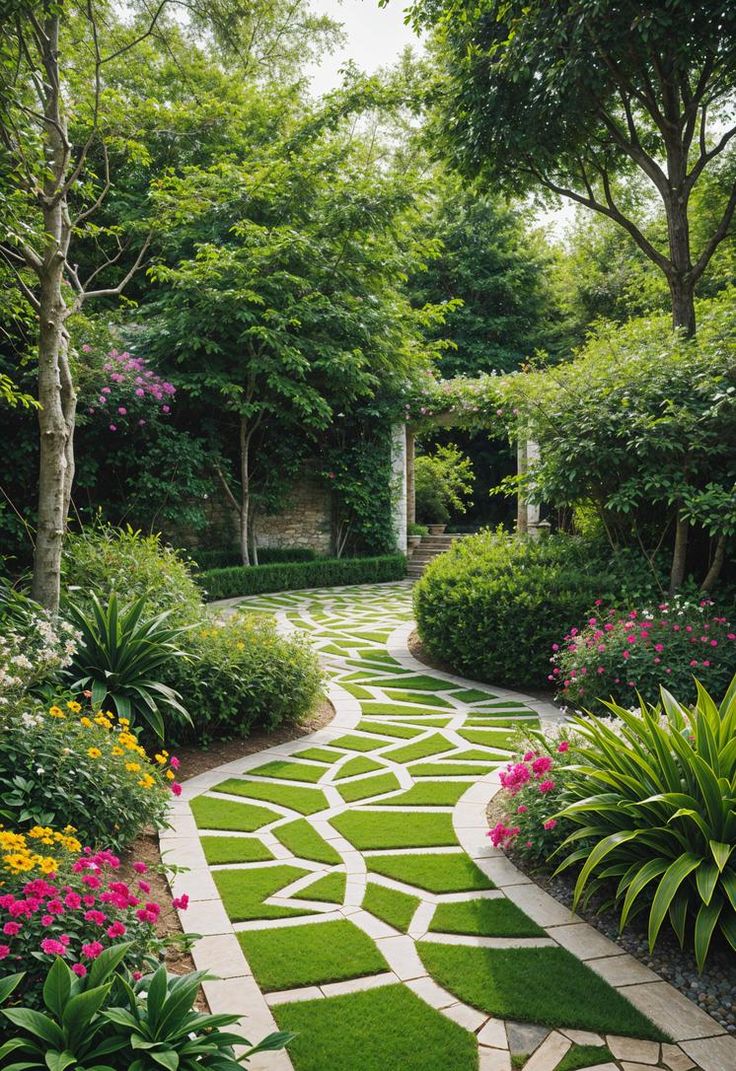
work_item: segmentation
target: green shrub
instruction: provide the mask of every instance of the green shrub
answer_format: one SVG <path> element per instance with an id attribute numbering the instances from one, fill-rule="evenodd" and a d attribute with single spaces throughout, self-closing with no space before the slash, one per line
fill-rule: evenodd
<path id="1" fill-rule="evenodd" d="M 60 701 L 47 709 L 27 698 L 0 708 L 0 787 L 0 821 L 21 831 L 29 826 L 74 827 L 80 840 L 93 847 L 119 848 L 130 844 L 147 824 L 162 825 L 172 792 L 180 791 L 174 771 L 178 763 L 169 764 L 163 754 L 152 761 L 125 725 L 113 724 L 111 717 L 84 711 L 76 701 Z"/>
<path id="2" fill-rule="evenodd" d="M 504 533 L 487 531 L 456 541 L 450 550 L 433 560 L 414 589 L 414 604 L 420 637 L 429 652 L 451 664 L 455 669 L 474 678 L 512 687 L 537 687 L 547 684 L 551 644 L 574 622 L 584 618 L 598 596 L 605 596 L 615 585 L 615 578 L 602 571 L 598 562 L 590 558 L 586 544 L 567 536 L 554 536 L 536 542 Z"/>
<path id="3" fill-rule="evenodd" d="M 690 703 L 696 699 L 695 674 L 711 692 L 724 693 L 736 670 L 736 632 L 727 617 L 715 613 L 710 599 L 691 600 L 675 597 L 671 602 L 643 608 L 605 611 L 598 609 L 583 628 L 571 630 L 554 648 L 553 667 L 548 679 L 556 681 L 559 696 L 565 703 L 588 707 L 597 699 L 611 700 L 629 706 L 638 694 L 649 702 L 657 702 L 661 683 Z"/>
<path id="4" fill-rule="evenodd" d="M 207 570 L 242 565 L 242 561 L 238 549 L 230 547 L 210 550 L 197 548 L 186 552 L 199 570 Z M 312 548 L 258 548 L 259 565 L 289 562 L 297 562 L 314 561 L 317 557 L 317 553 Z"/>
<path id="5" fill-rule="evenodd" d="M 132 529 L 102 525 L 88 528 L 67 537 L 62 563 L 62 590 L 78 602 L 87 598 L 95 591 L 104 603 L 114 592 L 126 603 L 143 596 L 154 613 L 172 610 L 172 619 L 178 624 L 190 623 L 199 617 L 201 606 L 201 593 L 192 578 L 189 565 L 174 549 L 162 543 L 158 535 L 145 535 Z"/>
<path id="6" fill-rule="evenodd" d="M 666 920 L 682 945 L 692 946 L 699 971 L 703 967 L 716 931 L 736 951 L 736 799 L 736 677 L 719 708 L 701 685 L 693 710 L 679 704 L 668 691 L 661 690 L 661 708 L 643 704 L 638 713 L 611 704 L 614 722 L 596 718 L 573 718 L 574 729 L 582 740 L 572 739 L 566 788 L 573 801 L 561 814 L 578 827 L 559 850 L 570 852 L 560 868 L 583 864 L 575 887 L 575 906 L 582 896 L 615 881 L 614 901 L 621 907 L 620 927 L 640 912 L 647 912 L 649 945 L 652 950 Z M 597 843 L 579 847 L 580 836 Z"/>
<path id="7" fill-rule="evenodd" d="M 0 588 L 0 710 L 8 703 L 29 693 L 41 693 L 58 683 L 61 674 L 71 662 L 79 637 L 72 625 L 6 586 Z"/>
<path id="8" fill-rule="evenodd" d="M 415 463 L 415 490 L 417 518 L 423 523 L 447 523 L 452 513 L 462 513 L 466 511 L 473 485 L 473 473 L 471 461 L 454 446 L 437 447 L 434 454 L 417 456 Z"/>
<path id="9" fill-rule="evenodd" d="M 179 645 L 188 630 L 170 624 L 171 609 L 153 616 L 144 616 L 146 598 L 140 598 L 127 608 L 119 608 L 116 594 L 110 595 L 107 605 L 103 606 L 96 594 L 92 592 L 90 611 L 69 603 L 67 611 L 79 634 L 79 640 L 68 675 L 74 682 L 69 686 L 76 692 L 89 691 L 94 707 L 112 711 L 134 724 L 141 716 L 162 741 L 165 735 L 163 714 L 190 721 L 188 712 L 182 705 L 180 695 L 160 680 L 170 662 L 188 657 Z"/>
<path id="10" fill-rule="evenodd" d="M 310 712 L 320 692 L 322 677 L 315 654 L 303 638 L 280 636 L 272 620 L 242 614 L 221 622 L 208 619 L 189 634 L 188 641 L 193 658 L 187 662 L 179 660 L 171 664 L 167 682 L 185 696 L 193 723 L 192 730 L 180 727 L 180 736 L 202 742 L 213 738 L 245 737 L 254 726 L 271 730 L 286 722 L 295 722 Z"/>
<path id="11" fill-rule="evenodd" d="M 321 559 L 311 562 L 300 562 L 210 570 L 201 574 L 197 579 L 204 589 L 209 600 L 304 588 L 322 587 L 390 581 L 402 579 L 406 573 L 406 560 L 404 555 L 387 555 L 378 557 L 347 559 Z"/>

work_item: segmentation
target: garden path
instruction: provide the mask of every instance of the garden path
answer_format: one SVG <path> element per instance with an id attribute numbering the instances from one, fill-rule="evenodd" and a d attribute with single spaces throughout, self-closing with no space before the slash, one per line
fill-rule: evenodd
<path id="1" fill-rule="evenodd" d="M 523 1067 L 527 1071 L 632 1071 L 736 1068 L 736 1043 L 713 1019 L 529 881 L 487 840 L 486 804 L 498 787 L 498 773 L 518 727 L 556 716 L 551 706 L 499 688 L 490 688 L 421 666 L 407 651 L 412 624 L 410 584 L 400 583 L 263 596 L 239 601 L 245 611 L 275 614 L 283 627 L 307 634 L 323 660 L 336 716 L 327 729 L 223 766 L 187 781 L 161 845 L 168 861 L 191 869 L 174 880 L 174 890 L 189 892 L 191 906 L 181 917 L 185 930 L 202 935 L 192 949 L 196 964 L 219 977 L 203 986 L 212 1009 L 240 1014 L 244 1034 L 253 1040 L 280 1026 L 299 1035 L 286 1053 L 263 1054 L 250 1066 L 259 1071 L 509 1071 Z"/>

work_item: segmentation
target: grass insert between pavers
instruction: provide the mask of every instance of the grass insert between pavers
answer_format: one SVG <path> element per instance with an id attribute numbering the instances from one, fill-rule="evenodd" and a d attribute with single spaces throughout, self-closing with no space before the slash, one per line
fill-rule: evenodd
<path id="1" fill-rule="evenodd" d="M 296 819 L 296 820 L 274 828 L 273 833 L 280 843 L 296 856 L 307 860 L 331 865 L 340 863 L 342 859 L 338 852 L 318 833 L 306 819 Z"/>
<path id="2" fill-rule="evenodd" d="M 448 742 L 446 738 L 438 732 L 424 739 L 386 753 L 386 757 L 395 762 L 402 763 L 407 763 L 436 754 L 453 750 L 453 745 Z"/>
<path id="3" fill-rule="evenodd" d="M 581 1071 L 581 1069 L 593 1068 L 613 1061 L 613 1057 L 607 1046 L 581 1045 L 573 1044 L 554 1071 Z"/>
<path id="4" fill-rule="evenodd" d="M 368 721 L 362 721 L 358 724 L 357 729 L 363 732 L 405 739 L 410 739 L 421 734 L 422 729 L 412 727 L 402 724 L 379 723 Z"/>
<path id="5" fill-rule="evenodd" d="M 379 813 L 366 810 L 354 810 L 345 812 L 330 820 L 330 824 L 356 848 L 361 850 L 443 846 L 452 846 L 458 843 L 452 826 L 451 815 L 386 811 Z"/>
<path id="6" fill-rule="evenodd" d="M 436 694 L 419 692 L 414 693 L 408 690 L 386 689 L 382 681 L 381 687 L 389 699 L 398 703 L 421 705 L 442 708 L 452 708 L 452 704 Z"/>
<path id="7" fill-rule="evenodd" d="M 408 771 L 414 778 L 449 777 L 458 777 L 458 776 L 479 778 L 493 769 L 493 765 L 468 764 L 445 762 L 437 763 L 420 763 L 408 766 Z"/>
<path id="8" fill-rule="evenodd" d="M 376 806 L 433 806 L 442 807 L 453 806 L 468 789 L 468 783 L 458 782 L 431 781 L 415 785 L 399 795 L 383 801 L 376 801 Z"/>
<path id="9" fill-rule="evenodd" d="M 452 853 L 392 855 L 367 857 L 366 864 L 369 872 L 373 872 L 433 893 L 449 893 L 491 889 L 495 888 L 493 883 L 464 852 Z"/>
<path id="10" fill-rule="evenodd" d="M 307 873 L 304 869 L 289 865 L 277 865 L 268 867 L 256 867 L 248 869 L 213 871 L 212 875 L 221 897 L 228 916 L 234 922 L 292 917 L 298 915 L 312 914 L 308 909 L 267 905 L 262 902 Z"/>
<path id="11" fill-rule="evenodd" d="M 390 968 L 372 940 L 350 921 L 340 920 L 299 926 L 238 933 L 238 939 L 258 985 L 267 992 L 345 980 L 384 972 Z"/>
<path id="12" fill-rule="evenodd" d="M 335 775 L 334 780 L 337 781 L 378 770 L 385 769 L 382 763 L 363 755 L 351 759 L 343 765 Z"/>
<path id="13" fill-rule="evenodd" d="M 272 784 L 232 778 L 220 783 L 214 787 L 211 791 L 245 796 L 254 799 L 275 803 L 300 813 L 310 815 L 327 808 L 328 804 L 323 792 L 317 789 L 280 783 Z"/>
<path id="14" fill-rule="evenodd" d="M 406 933 L 415 912 L 421 902 L 418 898 L 398 890 L 392 889 L 368 881 L 362 905 L 363 909 L 400 931 Z"/>
<path id="15" fill-rule="evenodd" d="M 487 730 L 479 729 L 460 729 L 457 734 L 470 743 L 482 745 L 493 748 L 507 749 L 511 746 L 513 737 L 510 733 L 491 729 Z"/>
<path id="16" fill-rule="evenodd" d="M 401 785 L 395 774 L 391 772 L 381 774 L 338 785 L 338 791 L 345 801 L 349 803 L 401 789 Z"/>
<path id="17" fill-rule="evenodd" d="M 494 949 L 434 944 L 430 942 L 418 942 L 417 949 L 429 972 L 437 982 L 464 1002 L 489 1014 L 501 1018 L 543 1024 L 553 1028 L 572 1028 L 662 1041 L 667 1039 L 642 1013 L 567 950 L 560 948 L 528 948 Z"/>
<path id="18" fill-rule="evenodd" d="M 342 757 L 340 753 L 327 748 L 314 747 L 295 753 L 293 757 L 296 759 L 308 759 L 328 764 L 332 764 Z"/>
<path id="19" fill-rule="evenodd" d="M 363 752 L 371 751 L 382 746 L 386 746 L 384 742 L 368 739 L 353 735 L 345 735 L 336 740 L 332 741 L 333 746 L 348 750 Z"/>
<path id="20" fill-rule="evenodd" d="M 512 902 L 504 898 L 494 899 L 479 899 L 474 900 L 439 904 L 436 909 L 429 930 L 434 932 L 495 937 L 546 937 L 546 932 L 532 920 Z"/>
<path id="21" fill-rule="evenodd" d="M 315 783 L 324 775 L 324 771 L 318 767 L 296 762 L 275 760 L 245 771 L 246 775 L 259 776 L 298 782 Z"/>
<path id="22" fill-rule="evenodd" d="M 267 861 L 274 858 L 272 853 L 258 838 L 244 837 L 210 837 L 204 836 L 200 838 L 207 863 L 211 865 Z"/>
<path id="23" fill-rule="evenodd" d="M 279 816 L 276 812 L 259 806 L 227 800 L 221 800 L 206 796 L 200 796 L 191 801 L 190 806 L 197 825 L 201 829 L 211 829 L 229 831 L 252 832 L 276 820 Z"/>
<path id="24" fill-rule="evenodd" d="M 410 716 L 414 718 L 424 716 L 435 717 L 440 713 L 436 710 L 424 710 L 420 709 L 416 706 L 402 706 L 392 703 L 370 702 L 362 702 L 361 707 L 363 714 L 371 717 L 384 716 L 395 718 L 406 716 Z"/>
<path id="25" fill-rule="evenodd" d="M 495 694 L 478 689 L 474 689 L 462 689 L 453 691 L 452 698 L 463 702 L 467 704 L 472 704 L 496 698 Z"/>
<path id="26" fill-rule="evenodd" d="M 403 985 L 390 985 L 332 998 L 278 1005 L 272 1009 L 279 1028 L 296 1033 L 296 1039 L 289 1045 L 288 1052 L 296 1071 L 354 1071 L 359 1066 L 362 1071 L 478 1071 L 477 1041 L 473 1035 L 431 1007 Z"/>
<path id="27" fill-rule="evenodd" d="M 331 903 L 342 904 L 345 897 L 346 873 L 334 872 L 319 878 L 297 894 L 299 899 L 313 900 Z"/>
<path id="28" fill-rule="evenodd" d="M 385 679 L 381 682 L 381 687 L 408 689 L 430 692 L 452 691 L 456 686 L 455 684 L 432 677 L 428 675 L 418 675 L 414 676 L 403 676 L 393 679 L 389 678 Z"/>

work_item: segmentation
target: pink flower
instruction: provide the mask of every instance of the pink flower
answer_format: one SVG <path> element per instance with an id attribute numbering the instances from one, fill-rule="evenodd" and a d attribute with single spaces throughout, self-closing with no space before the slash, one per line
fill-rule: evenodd
<path id="1" fill-rule="evenodd" d="M 117 410 L 118 414 L 123 416 L 127 415 L 127 409 L 122 406 L 117 408 L 119 409 Z"/>
<path id="2" fill-rule="evenodd" d="M 3 927 L 3 934 L 10 937 L 15 936 L 22 930 L 22 924 L 15 922 L 6 922 Z"/>
<path id="3" fill-rule="evenodd" d="M 144 397 L 145 395 L 145 390 L 140 387 L 135 390 L 135 395 L 139 397 Z"/>
<path id="4" fill-rule="evenodd" d="M 53 916 L 48 914 L 44 914 L 41 918 L 41 922 L 44 927 L 52 926 L 55 920 Z"/>
<path id="5" fill-rule="evenodd" d="M 84 915 L 84 920 L 92 923 L 101 927 L 105 922 L 107 917 L 104 913 L 98 910 L 89 910 Z"/>
<path id="6" fill-rule="evenodd" d="M 6 959 L 10 952 L 10 947 L 6 944 L 0 944 L 0 960 Z"/>
<path id="7" fill-rule="evenodd" d="M 664 646 L 662 643 L 658 643 L 654 645 L 654 649 L 659 653 L 660 653 L 664 650 Z"/>
<path id="8" fill-rule="evenodd" d="M 64 944 L 61 941 L 50 938 L 44 938 L 41 942 L 40 946 L 43 953 L 49 955 L 64 956 L 66 951 Z"/>
<path id="9" fill-rule="evenodd" d="M 124 936 L 126 932 L 126 926 L 119 921 L 115 921 L 106 931 L 107 936 L 113 939 L 119 937 Z"/>
<path id="10" fill-rule="evenodd" d="M 132 976 L 134 981 L 140 981 L 143 976 L 142 972 L 139 970 L 137 970 L 132 972 Z"/>
<path id="11" fill-rule="evenodd" d="M 181 896 L 173 899 L 172 903 L 175 909 L 183 911 L 188 909 L 189 899 L 188 893 Z"/>
<path id="12" fill-rule="evenodd" d="M 167 405 L 162 405 L 161 410 L 163 413 L 167 414 L 171 411 L 169 406 Z"/>
<path id="13" fill-rule="evenodd" d="M 171 792 L 176 796 L 180 796 L 182 791 L 181 785 L 177 782 L 173 782 L 171 785 Z"/>
<path id="14" fill-rule="evenodd" d="M 548 756 L 541 756 L 532 763 L 532 769 L 535 775 L 538 777 L 550 770 L 553 764 L 553 760 Z"/>
<path id="15" fill-rule="evenodd" d="M 107 394 L 111 393 L 111 388 L 108 386 L 106 386 L 101 389 L 101 393 L 103 394 Z"/>
<path id="16" fill-rule="evenodd" d="M 539 783 L 539 789 L 540 793 L 545 794 L 551 791 L 555 788 L 555 783 L 552 779 L 548 779 Z"/>
<path id="17" fill-rule="evenodd" d="M 564 740 L 557 746 L 557 752 L 564 753 L 568 751 L 570 746 L 568 741 Z"/>
<path id="18" fill-rule="evenodd" d="M 553 819 L 549 819 L 543 823 L 543 828 L 546 830 L 551 830 L 555 828 L 557 824 L 557 820 Z"/>
<path id="19" fill-rule="evenodd" d="M 86 874 L 81 878 L 83 884 L 87 885 L 90 889 L 96 889 L 100 887 L 101 883 L 100 879 L 96 876 L 92 874 Z"/>
<path id="20" fill-rule="evenodd" d="M 93 960 L 99 957 L 99 955 L 104 951 L 104 946 L 98 941 L 94 941 L 89 943 L 83 944 L 81 950 L 84 957 Z"/>
<path id="21" fill-rule="evenodd" d="M 117 430 L 117 426 L 114 424 L 110 424 L 109 426 L 109 430 L 112 432 L 116 432 Z"/>
<path id="22" fill-rule="evenodd" d="M 523 758 L 523 762 L 530 762 L 535 757 L 533 752 L 529 751 L 528 751 L 524 754 Z"/>
<path id="23" fill-rule="evenodd" d="M 137 874 L 141 874 L 146 873 L 147 869 L 148 869 L 146 864 L 142 862 L 133 862 L 133 869 Z"/>
<path id="24" fill-rule="evenodd" d="M 66 894 L 64 901 L 65 905 L 71 910 L 78 910 L 82 905 L 82 900 L 78 893 L 71 891 Z"/>
<path id="25" fill-rule="evenodd" d="M 150 893 L 151 889 L 150 884 L 147 882 L 142 880 L 138 882 L 138 888 L 145 894 Z"/>
<path id="26" fill-rule="evenodd" d="M 71 966 L 71 971 L 79 977 L 85 977 L 87 973 L 87 969 L 86 966 L 80 963 L 76 963 Z"/>
<path id="27" fill-rule="evenodd" d="M 179 758 L 175 756 L 172 756 L 169 763 L 170 767 L 175 770 L 179 769 L 181 764 Z"/>

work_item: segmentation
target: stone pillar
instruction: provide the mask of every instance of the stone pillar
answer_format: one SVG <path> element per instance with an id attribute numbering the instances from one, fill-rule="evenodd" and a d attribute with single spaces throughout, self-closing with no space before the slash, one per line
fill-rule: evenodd
<path id="1" fill-rule="evenodd" d="M 407 509 L 407 527 L 416 523 L 415 476 L 414 478 L 415 464 L 415 437 L 414 432 L 407 427 L 406 432 L 406 487 Z"/>
<path id="2" fill-rule="evenodd" d="M 391 432 L 393 526 L 398 553 L 405 553 L 407 545 L 407 429 L 404 423 L 393 425 Z"/>
<path id="3" fill-rule="evenodd" d="M 527 504 L 520 491 L 517 495 L 517 521 L 516 530 L 518 535 L 526 535 L 528 528 Z M 526 438 L 520 437 L 517 442 L 517 475 L 522 476 L 526 474 L 528 465 L 527 442 Z"/>
<path id="4" fill-rule="evenodd" d="M 539 537 L 538 525 L 540 520 L 540 507 L 538 504 L 526 503 L 527 519 L 527 531 L 534 539 Z M 539 459 L 540 453 L 538 444 L 530 440 L 527 443 L 527 468 L 532 467 Z"/>

